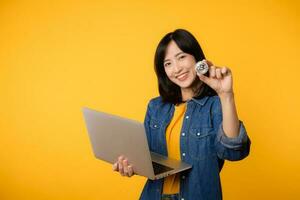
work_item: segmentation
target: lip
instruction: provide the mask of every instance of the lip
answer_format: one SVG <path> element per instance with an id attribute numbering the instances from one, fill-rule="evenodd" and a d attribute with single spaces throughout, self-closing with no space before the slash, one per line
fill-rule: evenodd
<path id="1" fill-rule="evenodd" d="M 186 72 L 184 73 L 183 73 L 175 77 L 179 80 L 182 81 L 183 81 L 188 77 L 188 73 Z"/>

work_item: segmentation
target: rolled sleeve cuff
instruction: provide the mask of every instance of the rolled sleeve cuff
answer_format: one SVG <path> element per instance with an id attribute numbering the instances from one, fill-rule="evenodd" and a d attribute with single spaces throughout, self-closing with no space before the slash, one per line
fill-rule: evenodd
<path id="1" fill-rule="evenodd" d="M 245 146 L 246 146 L 248 140 L 248 136 L 246 132 L 246 130 L 244 126 L 242 121 L 238 121 L 240 122 L 239 133 L 238 137 L 232 138 L 227 137 L 223 129 L 222 123 L 221 123 L 218 131 L 217 140 L 218 141 L 225 147 L 230 149 L 234 149 L 237 150 L 241 149 Z"/>

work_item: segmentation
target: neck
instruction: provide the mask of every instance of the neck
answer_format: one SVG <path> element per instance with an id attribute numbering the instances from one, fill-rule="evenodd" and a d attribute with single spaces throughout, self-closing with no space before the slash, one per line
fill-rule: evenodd
<path id="1" fill-rule="evenodd" d="M 192 89 L 188 89 L 184 88 L 185 89 L 181 89 L 182 99 L 182 101 L 187 101 L 191 99 L 194 95 L 194 93 Z"/>
<path id="2" fill-rule="evenodd" d="M 194 82 L 191 87 L 187 88 L 181 88 L 182 100 L 183 101 L 187 101 L 194 97 L 198 92 L 199 94 L 199 91 L 203 83 L 204 82 L 199 81 L 198 82 Z"/>

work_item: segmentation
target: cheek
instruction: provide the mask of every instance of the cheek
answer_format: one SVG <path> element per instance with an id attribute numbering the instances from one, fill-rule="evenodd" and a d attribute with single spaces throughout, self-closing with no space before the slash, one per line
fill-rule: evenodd
<path id="1" fill-rule="evenodd" d="M 187 62 L 188 63 L 185 63 L 189 65 L 187 66 L 194 67 L 196 63 L 194 59 L 195 58 L 191 58 L 186 60 Z"/>
<path id="2" fill-rule="evenodd" d="M 190 69 L 191 73 L 194 75 L 196 75 L 196 71 L 194 67 Z"/>
<path id="3" fill-rule="evenodd" d="M 195 66 L 195 62 L 189 62 L 189 66 L 188 64 L 189 68 L 189 70 L 192 72 L 196 74 Z"/>
<path id="4" fill-rule="evenodd" d="M 174 78 L 172 76 L 172 74 L 171 70 L 165 69 L 165 72 L 168 78 L 170 79 Z"/>

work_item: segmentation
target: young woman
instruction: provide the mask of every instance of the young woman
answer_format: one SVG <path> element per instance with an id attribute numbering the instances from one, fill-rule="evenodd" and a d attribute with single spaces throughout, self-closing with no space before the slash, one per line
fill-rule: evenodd
<path id="1" fill-rule="evenodd" d="M 193 35 L 189 31 L 178 29 L 165 35 L 158 45 L 155 55 L 155 71 L 157 76 L 160 96 L 150 100 L 145 118 L 144 125 L 146 130 L 149 147 L 151 151 L 191 164 L 192 169 L 158 180 L 148 180 L 139 199 L 146 200 L 171 199 L 192 200 L 215 200 L 222 199 L 221 183 L 219 174 L 223 166 L 225 160 L 235 161 L 243 159 L 249 154 L 250 142 L 243 124 L 238 117 L 234 98 L 232 73 L 228 67 L 216 67 L 208 60 L 209 70 L 205 75 L 195 73 L 195 63 L 205 59 L 202 49 Z M 113 167 L 114 171 L 119 171 L 121 175 L 130 177 L 134 174 L 132 167 L 125 157 L 120 156 L 118 160 Z"/>

